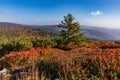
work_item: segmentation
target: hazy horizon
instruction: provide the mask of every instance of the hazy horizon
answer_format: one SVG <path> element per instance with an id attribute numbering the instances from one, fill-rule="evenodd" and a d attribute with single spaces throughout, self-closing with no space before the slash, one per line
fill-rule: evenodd
<path id="1" fill-rule="evenodd" d="M 81 25 L 94 26 L 109 28 L 116 29 L 120 29 L 120 9 L 119 11 L 120 4 L 119 6 L 120 2 L 119 0 L 91 0 L 75 0 L 77 1 L 69 0 L 43 0 L 45 1 L 39 0 L 1 0 L 0 3 L 0 12 L 1 10 L 0 17 L 0 22 L 9 22 L 22 24 L 31 25 L 50 25 L 59 24 L 62 19 L 63 21 L 63 16 L 65 16 L 69 13 L 74 14 L 72 15 L 76 18 L 75 20 L 79 22 Z"/>

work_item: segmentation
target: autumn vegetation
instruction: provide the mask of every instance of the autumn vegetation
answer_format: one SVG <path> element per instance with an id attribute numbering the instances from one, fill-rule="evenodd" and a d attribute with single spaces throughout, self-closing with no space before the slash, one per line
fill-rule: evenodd
<path id="1" fill-rule="evenodd" d="M 64 29 L 60 31 L 59 36 L 53 38 L 47 37 L 42 37 L 34 36 L 28 37 L 16 38 L 8 40 L 1 40 L 5 38 L 6 38 L 4 33 L 0 32 L 2 38 L 0 38 L 1 41 L 4 41 L 0 43 L 0 56 L 1 54 L 0 61 L 0 67 L 3 67 L 13 71 L 17 68 L 23 67 L 22 73 L 23 71 L 24 73 L 25 74 L 18 72 L 14 74 L 12 72 L 10 76 L 6 78 L 2 78 L 0 79 L 7 80 L 53 80 L 57 79 L 62 80 L 119 80 L 120 78 L 120 42 L 118 41 L 114 42 L 91 40 L 84 37 L 84 34 L 80 28 L 80 24 L 78 22 L 74 22 L 74 17 L 70 14 L 69 14 L 63 18 L 65 19 L 57 26 L 62 28 Z"/>

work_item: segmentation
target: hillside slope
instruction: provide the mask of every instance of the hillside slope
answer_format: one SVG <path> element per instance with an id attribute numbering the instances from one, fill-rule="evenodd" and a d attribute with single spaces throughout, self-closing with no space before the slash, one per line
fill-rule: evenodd
<path id="1" fill-rule="evenodd" d="M 84 29 L 82 30 L 89 29 L 89 31 L 94 30 L 93 33 L 95 31 L 103 33 L 104 34 L 107 36 L 105 37 L 109 39 L 107 40 L 120 40 L 120 35 L 119 37 L 120 33 L 120 29 L 113 29 L 101 27 L 87 26 L 82 26 L 82 29 Z M 101 35 L 97 37 L 100 37 L 105 36 L 101 34 Z M 96 35 L 96 33 L 96 32 L 95 33 L 95 34 L 92 35 Z"/>
<path id="2" fill-rule="evenodd" d="M 57 32 L 51 29 L 45 28 L 36 27 L 27 25 L 16 24 L 14 23 L 0 22 L 0 31 L 4 32 L 8 38 L 24 37 L 35 36 L 51 37 L 53 36 L 53 37 L 57 35 Z"/>
<path id="3" fill-rule="evenodd" d="M 105 40 L 109 41 L 110 40 L 114 40 L 114 37 L 105 33 L 98 31 L 90 29 L 82 29 L 85 37 L 92 39 L 99 40 Z"/>

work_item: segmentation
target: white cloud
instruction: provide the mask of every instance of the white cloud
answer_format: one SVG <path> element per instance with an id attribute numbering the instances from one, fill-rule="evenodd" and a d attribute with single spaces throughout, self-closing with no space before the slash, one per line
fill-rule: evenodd
<path id="1" fill-rule="evenodd" d="M 103 14 L 103 12 L 102 12 L 98 10 L 99 11 L 91 12 L 92 17 L 93 16 L 98 16 Z"/>

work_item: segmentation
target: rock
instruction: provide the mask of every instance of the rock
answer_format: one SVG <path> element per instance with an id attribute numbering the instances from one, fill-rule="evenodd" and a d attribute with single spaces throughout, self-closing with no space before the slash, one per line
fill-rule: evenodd
<path id="1" fill-rule="evenodd" d="M 0 74 L 5 75 L 8 73 L 9 73 L 9 69 L 8 71 L 5 67 L 4 69 L 0 71 Z"/>
<path id="2" fill-rule="evenodd" d="M 5 76 L 9 74 L 9 70 L 6 69 L 6 68 L 2 68 L 4 69 L 0 71 L 0 79 L 3 79 L 3 77 L 7 77 Z"/>

